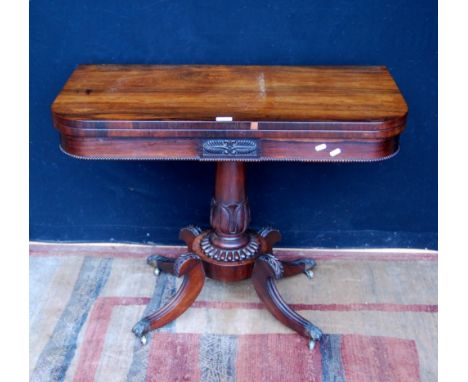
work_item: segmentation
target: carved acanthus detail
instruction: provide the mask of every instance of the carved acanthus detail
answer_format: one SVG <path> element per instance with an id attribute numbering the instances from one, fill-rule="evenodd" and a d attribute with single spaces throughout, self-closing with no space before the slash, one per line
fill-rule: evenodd
<path id="1" fill-rule="evenodd" d="M 218 232 L 227 235 L 234 235 L 244 233 L 250 222 L 250 211 L 248 201 L 225 203 L 217 201 L 213 197 L 211 204 L 210 223 L 217 233 Z"/>
<path id="2" fill-rule="evenodd" d="M 280 260 L 279 260 L 274 256 L 270 254 L 266 254 L 261 256 L 258 258 L 258 261 L 265 261 L 273 272 L 274 276 L 275 279 L 279 279 L 283 277 L 284 272 L 284 268 Z"/>

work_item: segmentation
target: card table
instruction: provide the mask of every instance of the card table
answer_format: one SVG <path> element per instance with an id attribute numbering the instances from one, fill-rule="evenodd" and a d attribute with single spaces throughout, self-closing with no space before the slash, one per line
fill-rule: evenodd
<path id="1" fill-rule="evenodd" d="M 251 278 L 258 295 L 270 312 L 282 323 L 308 339 L 310 348 L 323 337 L 321 330 L 289 307 L 276 289 L 275 280 L 303 273 L 312 278 L 315 261 L 300 256 L 282 262 L 274 255 L 273 247 L 281 238 L 280 232 L 272 227 L 266 227 L 256 232 L 249 229 L 250 211 L 245 185 L 245 167 L 248 162 L 274 161 L 329 162 L 369 162 L 390 158 L 399 151 L 399 137 L 406 124 L 407 105 L 388 70 L 381 66 L 343 66 L 337 67 L 281 66 L 141 65 L 80 65 L 74 71 L 52 105 L 53 124 L 59 132 L 61 150 L 74 158 L 120 160 L 192 160 L 217 162 L 214 191 L 210 213 L 210 228 L 205 230 L 193 225 L 181 229 L 180 237 L 187 245 L 187 252 L 176 259 L 155 255 L 149 257 L 146 262 L 154 268 L 154 273 L 165 272 L 184 278 L 180 288 L 168 303 L 150 315 L 141 319 L 132 329 L 144 344 L 148 332 L 168 324 L 189 308 L 201 291 L 206 277 L 223 281 L 237 281 Z"/>

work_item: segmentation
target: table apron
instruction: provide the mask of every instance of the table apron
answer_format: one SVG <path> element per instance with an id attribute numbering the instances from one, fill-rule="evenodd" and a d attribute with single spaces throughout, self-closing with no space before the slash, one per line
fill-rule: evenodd
<path id="1" fill-rule="evenodd" d="M 228 138 L 222 139 L 156 138 L 134 137 L 84 137 L 61 134 L 60 143 L 62 150 L 67 154 L 84 159 L 183 160 L 215 161 L 222 160 L 251 161 L 315 161 L 319 162 L 374 161 L 386 159 L 396 153 L 399 147 L 399 136 L 381 139 L 362 139 L 358 140 L 340 139 L 242 139 Z"/>

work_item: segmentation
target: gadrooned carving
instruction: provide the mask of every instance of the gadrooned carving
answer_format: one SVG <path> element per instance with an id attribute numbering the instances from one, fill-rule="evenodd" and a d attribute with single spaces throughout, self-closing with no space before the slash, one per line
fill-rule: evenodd
<path id="1" fill-rule="evenodd" d="M 255 158 L 259 156 L 258 140 L 240 139 L 211 139 L 203 141 L 201 153 L 203 157 L 226 158 Z"/>
<path id="2" fill-rule="evenodd" d="M 250 235 L 250 240 L 248 244 L 244 247 L 237 249 L 224 249 L 216 247 L 212 244 L 209 238 L 209 235 L 205 235 L 200 242 L 200 246 L 203 252 L 206 256 L 211 258 L 215 260 L 226 262 L 232 262 L 245 260 L 253 258 L 257 255 L 260 245 L 255 235 Z"/>

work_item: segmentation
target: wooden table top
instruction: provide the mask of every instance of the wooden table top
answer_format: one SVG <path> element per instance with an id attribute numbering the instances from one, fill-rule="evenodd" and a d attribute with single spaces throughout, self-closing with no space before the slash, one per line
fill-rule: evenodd
<path id="1" fill-rule="evenodd" d="M 69 154 L 92 158 L 139 159 L 259 160 L 305 160 L 309 161 L 370 160 L 385 158 L 398 150 L 398 137 L 406 123 L 407 106 L 388 70 L 384 67 L 305 67 L 283 66 L 221 66 L 97 65 L 81 65 L 73 73 L 52 105 L 54 125 L 60 131 L 62 148 Z M 341 152 L 335 155 L 329 153 L 337 149 Z"/>

